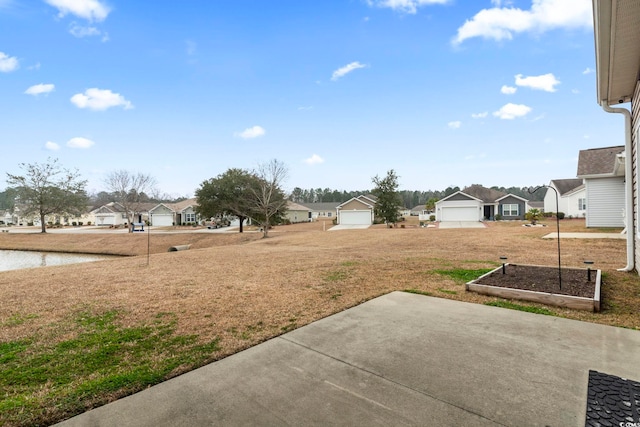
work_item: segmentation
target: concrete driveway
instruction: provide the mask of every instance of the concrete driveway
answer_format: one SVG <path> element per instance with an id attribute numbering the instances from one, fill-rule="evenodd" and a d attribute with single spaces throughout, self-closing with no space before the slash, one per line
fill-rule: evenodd
<path id="1" fill-rule="evenodd" d="M 358 224 L 340 224 L 332 227 L 327 230 L 328 231 L 350 230 L 357 229 L 366 229 L 370 227 L 370 225 Z"/>
<path id="2" fill-rule="evenodd" d="M 476 221 L 446 221 L 439 223 L 438 228 L 444 229 L 455 228 L 486 228 L 483 222 Z"/>
<path id="3" fill-rule="evenodd" d="M 273 339 L 239 353 L 64 422 L 62 426 L 135 426 L 266 425 L 409 426 L 584 426 L 590 369 L 621 377 L 638 380 L 640 361 L 640 332 L 561 318 L 399 292 L 393 292 Z"/>

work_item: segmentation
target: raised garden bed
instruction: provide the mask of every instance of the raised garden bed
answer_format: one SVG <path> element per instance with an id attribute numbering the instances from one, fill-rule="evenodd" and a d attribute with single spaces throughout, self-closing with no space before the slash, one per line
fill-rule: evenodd
<path id="1" fill-rule="evenodd" d="M 504 275 L 502 266 L 466 284 L 466 290 L 483 294 L 509 299 L 515 299 L 541 303 L 548 305 L 600 312 L 600 296 L 601 270 L 591 270 L 591 278 L 589 282 L 587 269 L 561 268 L 562 287 L 559 286 L 558 268 L 554 267 L 510 264 L 505 264 Z"/>

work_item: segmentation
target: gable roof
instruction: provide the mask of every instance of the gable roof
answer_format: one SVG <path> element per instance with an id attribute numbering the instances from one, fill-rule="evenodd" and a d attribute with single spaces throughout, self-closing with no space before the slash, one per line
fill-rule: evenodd
<path id="1" fill-rule="evenodd" d="M 625 149 L 624 145 L 609 147 L 581 150 L 579 154 L 577 176 L 582 177 L 602 175 L 607 176 L 614 176 L 624 174 L 624 164 L 620 162 L 621 156 Z"/>
<path id="2" fill-rule="evenodd" d="M 512 197 L 528 203 L 530 202 L 529 200 L 523 197 L 510 193 L 509 194 L 505 194 L 505 195 L 497 199 L 496 198 L 496 202 L 500 202 L 500 201 L 509 197 Z"/>
<path id="3" fill-rule="evenodd" d="M 311 210 L 307 207 L 297 203 L 291 201 L 287 201 L 286 209 L 289 211 L 303 211 L 307 212 Z"/>
<path id="4" fill-rule="evenodd" d="M 573 179 L 561 179 L 551 180 L 550 184 L 556 189 L 561 196 L 575 189 L 583 184 L 583 180 L 580 178 Z"/>
<path id="5" fill-rule="evenodd" d="M 460 194 L 469 198 L 477 201 L 482 202 L 482 200 L 471 195 L 467 194 L 462 191 L 458 191 L 437 201 L 436 204 L 437 205 L 455 196 Z"/>
<path id="6" fill-rule="evenodd" d="M 168 204 L 165 204 L 166 206 L 171 208 L 172 209 L 176 212 L 181 212 L 190 207 L 196 208 L 197 204 L 197 198 L 193 197 L 195 198 L 190 198 L 180 202 Z"/>
<path id="7" fill-rule="evenodd" d="M 339 209 L 343 206 L 353 201 L 356 201 L 361 203 L 372 209 L 375 207 L 375 201 L 371 199 L 366 196 L 357 196 L 359 197 L 354 197 L 342 203 L 335 208 Z"/>
<path id="8" fill-rule="evenodd" d="M 507 195 L 505 193 L 479 185 L 472 185 L 467 187 L 462 190 L 463 193 L 469 195 L 482 201 L 486 203 L 494 203 L 500 198 Z"/>
<path id="9" fill-rule="evenodd" d="M 319 202 L 317 203 L 304 203 L 306 204 L 302 205 L 307 207 L 311 210 L 316 212 L 321 211 L 335 211 L 338 205 L 339 207 L 340 203 L 341 202 Z"/>

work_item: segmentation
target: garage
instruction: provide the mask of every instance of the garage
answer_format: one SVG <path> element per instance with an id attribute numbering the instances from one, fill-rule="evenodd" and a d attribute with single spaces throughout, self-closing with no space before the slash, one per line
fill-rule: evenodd
<path id="1" fill-rule="evenodd" d="M 441 221 L 479 221 L 479 210 L 477 206 L 453 206 L 449 207 L 443 206 L 441 209 Z"/>
<path id="2" fill-rule="evenodd" d="M 340 218 L 339 223 L 342 225 L 371 225 L 371 210 L 352 210 L 350 211 L 340 211 Z"/>
<path id="3" fill-rule="evenodd" d="M 152 214 L 151 217 L 151 224 L 154 226 L 172 226 L 173 224 L 173 215 L 171 214 Z"/>

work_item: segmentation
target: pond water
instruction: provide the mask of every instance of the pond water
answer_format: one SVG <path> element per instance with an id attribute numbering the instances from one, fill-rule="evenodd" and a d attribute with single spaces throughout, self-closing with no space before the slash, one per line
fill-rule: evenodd
<path id="1" fill-rule="evenodd" d="M 108 256 L 84 254 L 60 253 L 29 251 L 0 250 L 0 271 L 4 271 L 28 268 L 49 266 L 96 261 L 106 259 L 112 259 L 114 256 Z"/>

